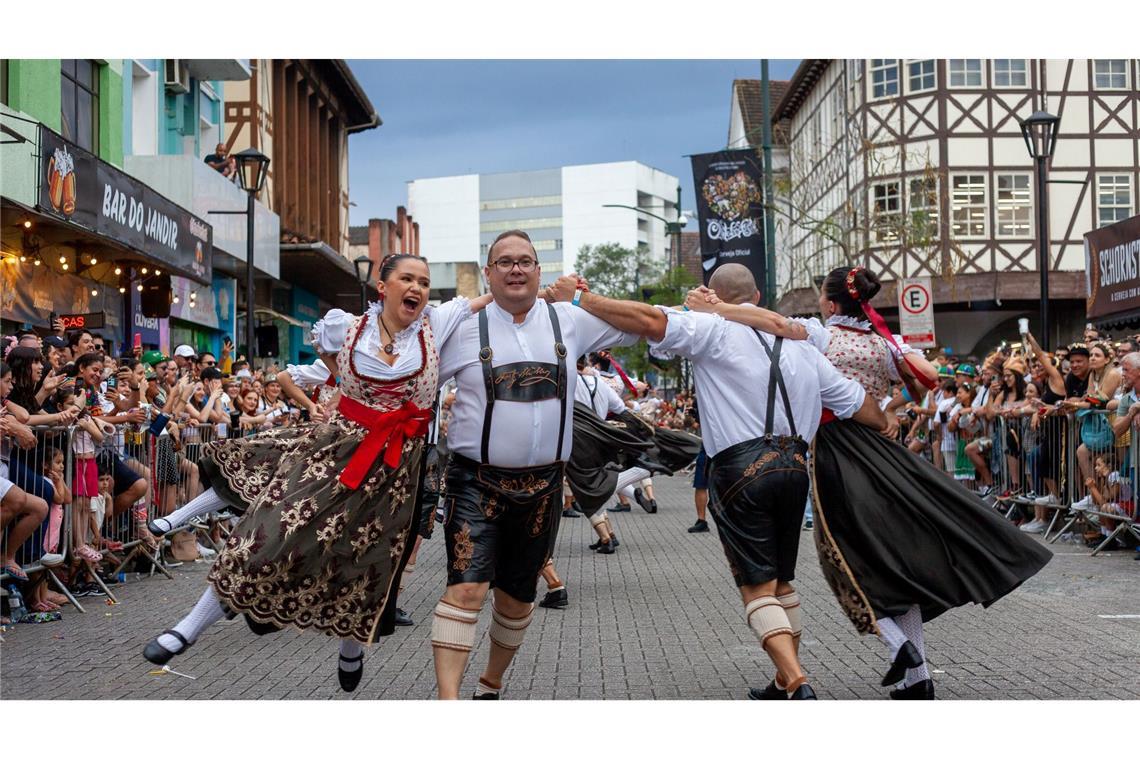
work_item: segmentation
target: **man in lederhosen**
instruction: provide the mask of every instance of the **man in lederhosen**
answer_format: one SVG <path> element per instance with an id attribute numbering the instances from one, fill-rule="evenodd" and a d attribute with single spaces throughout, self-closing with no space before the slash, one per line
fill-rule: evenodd
<path id="1" fill-rule="evenodd" d="M 566 275 L 547 291 L 549 296 L 563 301 L 574 293 L 581 307 L 619 328 L 647 336 L 653 353 L 681 355 L 692 360 L 702 418 L 702 439 L 710 461 L 710 506 L 725 554 L 744 603 L 746 620 L 777 669 L 777 675 L 765 698 L 815 699 L 799 662 L 797 643 L 802 627 L 798 595 L 792 586 L 809 479 L 807 465 L 808 444 L 818 427 L 823 406 L 839 417 L 855 419 L 881 429 L 887 424 L 875 398 L 868 398 L 860 385 L 843 377 L 811 343 L 774 337 L 712 314 L 659 308 L 628 301 L 616 301 L 580 291 L 578 278 Z M 725 264 L 714 273 L 710 285 L 729 308 L 754 308 L 760 297 L 750 271 L 742 265 Z M 769 312 L 772 329 L 782 334 L 803 336 L 802 330 Z"/>
<path id="2" fill-rule="evenodd" d="M 440 379 L 455 377 L 458 388 L 448 432 L 451 460 L 447 471 L 444 524 L 448 565 L 447 590 L 435 610 L 431 637 L 440 699 L 457 698 L 465 666 L 475 642 L 477 617 L 490 586 L 494 584 L 489 661 L 477 685 L 476 698 L 498 699 L 505 670 L 521 644 L 532 616 L 539 572 L 549 557 L 550 535 L 560 520 L 564 463 L 571 451 L 574 357 L 606 346 L 631 344 L 637 340 L 570 304 L 547 304 L 537 299 L 541 269 L 527 233 L 514 229 L 499 236 L 490 247 L 484 272 L 494 301 L 475 318 L 467 320 L 440 351 Z"/>

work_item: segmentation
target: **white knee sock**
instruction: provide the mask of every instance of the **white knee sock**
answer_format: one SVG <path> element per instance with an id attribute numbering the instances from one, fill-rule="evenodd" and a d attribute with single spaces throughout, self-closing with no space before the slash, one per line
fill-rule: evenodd
<path id="1" fill-rule="evenodd" d="M 338 665 L 339 669 L 348 672 L 354 672 L 362 667 L 362 660 L 353 662 L 345 662 L 345 659 L 352 658 L 356 658 L 363 654 L 364 649 L 362 645 L 353 640 L 347 639 L 341 639 L 339 647 L 339 655 L 341 659 Z"/>
<path id="2" fill-rule="evenodd" d="M 881 618 L 877 621 L 880 632 L 880 639 L 888 646 L 889 652 L 889 658 L 892 664 L 903 644 L 907 641 L 907 637 L 896 622 L 897 618 Z"/>
<path id="3" fill-rule="evenodd" d="M 225 616 L 225 612 L 212 586 L 208 586 L 206 590 L 189 614 L 173 628 L 192 644 L 206 628 L 220 620 Z M 182 643 L 175 637 L 167 633 L 158 637 L 158 644 L 169 652 L 178 653 L 182 648 Z"/>
<path id="4" fill-rule="evenodd" d="M 182 507 L 176 510 L 166 517 L 156 518 L 155 522 L 161 526 L 164 521 L 170 526 L 167 530 L 172 530 L 182 525 L 196 517 L 220 510 L 226 506 L 226 502 L 219 497 L 212 488 L 201 494 Z"/>
<path id="5" fill-rule="evenodd" d="M 643 468 L 635 467 L 619 473 L 615 490 L 628 498 L 633 498 L 633 487 L 639 483 L 650 475 L 649 471 Z M 624 493 L 624 489 L 629 487 L 629 494 Z"/>
<path id="6" fill-rule="evenodd" d="M 921 609 L 916 605 L 910 608 L 905 614 L 896 618 L 898 625 L 907 638 L 916 647 L 923 659 L 923 663 L 919 667 L 908 669 L 905 679 L 901 687 L 910 686 L 931 677 L 926 662 L 926 655 L 924 645 L 923 627 Z"/>

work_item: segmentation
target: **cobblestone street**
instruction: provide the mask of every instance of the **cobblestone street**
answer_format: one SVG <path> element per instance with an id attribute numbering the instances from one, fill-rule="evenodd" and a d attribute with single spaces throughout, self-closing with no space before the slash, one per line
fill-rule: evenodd
<path id="1" fill-rule="evenodd" d="M 564 520 L 555 559 L 569 589 L 571 604 L 566 610 L 539 610 L 507 677 L 506 699 L 742 699 L 750 686 L 764 686 L 770 678 L 770 665 L 747 627 L 715 533 L 688 535 L 693 515 L 687 478 L 658 479 L 659 515 L 638 510 L 613 517 L 622 545 L 614 556 L 597 556 L 586 547 L 593 535 L 586 519 Z M 133 579 L 114 589 L 122 602 L 112 607 L 95 598 L 84 599 L 86 615 L 65 609 L 63 622 L 17 626 L 6 634 L 0 653 L 4 699 L 342 699 L 426 699 L 433 696 L 434 678 L 429 640 L 431 611 L 443 588 L 443 541 L 439 532 L 425 545 L 401 606 L 415 618 L 416 626 L 399 629 L 366 656 L 364 681 L 352 697 L 340 693 L 335 676 L 336 646 L 329 638 L 290 631 L 259 639 L 239 620 L 220 623 L 170 666 L 197 679 L 150 675 L 153 667 L 140 656 L 144 643 L 184 615 L 202 591 L 209 565 L 202 561 L 173 568 L 174 578 Z M 927 647 L 939 699 L 1037 699 L 1140 698 L 1140 566 L 1129 552 L 1109 552 L 1093 558 L 1085 548 L 1057 543 L 1055 558 L 1039 575 L 990 609 L 970 608 L 950 612 L 927 626 Z M 821 699 L 884 699 L 887 691 L 876 684 L 887 663 L 879 641 L 855 635 L 821 577 L 809 532 L 802 533 L 798 582 L 806 619 L 802 653 L 805 667 Z M 484 608 L 476 651 L 463 683 L 472 689 L 487 655 L 486 627 L 491 614 Z"/>

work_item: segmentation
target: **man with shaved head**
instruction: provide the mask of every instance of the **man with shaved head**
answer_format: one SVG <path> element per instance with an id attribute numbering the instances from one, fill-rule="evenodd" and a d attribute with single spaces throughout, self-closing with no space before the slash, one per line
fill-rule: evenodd
<path id="1" fill-rule="evenodd" d="M 778 673 L 766 698 L 816 699 L 799 662 L 797 643 L 802 626 L 798 595 L 792 585 L 808 488 L 807 453 L 825 406 L 840 418 L 853 418 L 881 430 L 887 423 L 876 401 L 858 384 L 843 377 L 811 343 L 784 338 L 807 338 L 804 327 L 756 306 L 760 299 L 752 274 L 743 266 L 729 263 L 717 269 L 710 282 L 719 298 L 732 303 L 710 303 L 708 289 L 690 292 L 685 311 L 609 299 L 585 292 L 576 276 L 563 277 L 547 290 L 546 298 L 571 301 L 624 332 L 646 335 L 654 355 L 681 355 L 692 360 L 702 424 L 702 438 L 709 461 L 710 510 L 745 609 L 746 620 L 775 666 Z M 743 309 L 765 333 L 706 311 L 725 312 Z"/>

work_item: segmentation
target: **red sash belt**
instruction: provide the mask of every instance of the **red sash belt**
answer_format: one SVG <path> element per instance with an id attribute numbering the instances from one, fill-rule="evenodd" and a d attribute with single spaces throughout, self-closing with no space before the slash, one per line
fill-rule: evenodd
<path id="1" fill-rule="evenodd" d="M 357 489 L 383 450 L 385 464 L 394 469 L 398 466 L 403 445 L 406 439 L 425 435 L 430 425 L 431 409 L 422 409 L 411 403 L 391 412 L 380 412 L 346 396 L 340 399 L 338 410 L 344 417 L 364 427 L 368 431 L 339 477 L 340 482 L 351 489 Z"/>
<path id="2" fill-rule="evenodd" d="M 830 422 L 832 422 L 838 419 L 832 410 L 825 407 L 822 411 L 821 420 L 820 422 L 821 426 Z"/>

